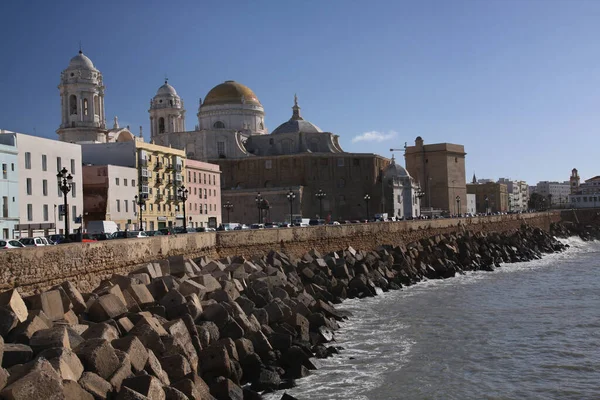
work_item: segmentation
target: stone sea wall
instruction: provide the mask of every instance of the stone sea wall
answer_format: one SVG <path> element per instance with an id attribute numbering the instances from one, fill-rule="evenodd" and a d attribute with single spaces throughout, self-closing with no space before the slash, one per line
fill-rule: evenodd
<path id="1" fill-rule="evenodd" d="M 252 257 L 265 255 L 271 250 L 280 250 L 292 256 L 300 256 L 312 248 L 325 253 L 350 246 L 362 249 L 372 249 L 382 244 L 397 245 L 437 235 L 466 231 L 477 233 L 505 232 L 517 229 L 524 223 L 547 231 L 551 223 L 560 220 L 559 213 L 538 213 L 534 214 L 510 215 L 463 219 L 418 220 L 412 221 L 278 229 L 191 234 L 87 243 L 68 244 L 57 246 L 0 251 L 0 290 L 18 288 L 21 293 L 27 294 L 47 288 L 66 280 L 72 280 L 81 291 L 88 291 L 97 286 L 101 280 L 116 274 L 126 274 L 144 263 L 179 255 L 194 258 L 205 256 L 213 258 L 232 256 Z"/>
<path id="2" fill-rule="evenodd" d="M 89 292 L 81 292 L 69 280 L 35 295 L 23 296 L 15 289 L 0 293 L 0 398 L 17 400 L 36 399 L 90 400 L 99 399 L 132 400 L 261 400 L 263 393 L 291 388 L 297 379 L 305 377 L 319 366 L 315 358 L 326 358 L 344 350 L 331 344 L 340 321 L 352 316 L 334 307 L 345 299 L 375 296 L 379 291 L 397 290 L 425 279 L 445 279 L 469 271 L 491 271 L 505 263 L 526 261 L 541 258 L 544 254 L 562 251 L 567 247 L 552 236 L 569 235 L 569 227 L 554 223 L 549 232 L 523 223 L 519 228 L 503 232 L 474 232 L 468 230 L 436 235 L 394 246 L 383 244 L 371 249 L 341 248 L 325 254 L 312 249 L 297 257 L 271 250 L 261 257 L 186 258 L 174 256 L 144 264 L 128 274 L 114 274 Z M 279 400 L 297 400 L 285 392 Z"/>

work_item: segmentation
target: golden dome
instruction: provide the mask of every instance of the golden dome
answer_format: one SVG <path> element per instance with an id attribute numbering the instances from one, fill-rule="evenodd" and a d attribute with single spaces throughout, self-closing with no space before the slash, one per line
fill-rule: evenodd
<path id="1" fill-rule="evenodd" d="M 260 102 L 252 90 L 244 85 L 230 80 L 216 86 L 211 90 L 207 94 L 202 105 L 238 104 L 250 103 L 261 106 Z"/>

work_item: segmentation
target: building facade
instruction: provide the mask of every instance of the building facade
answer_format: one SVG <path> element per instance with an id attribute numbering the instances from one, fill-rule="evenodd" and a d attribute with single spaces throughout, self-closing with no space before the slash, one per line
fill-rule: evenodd
<path id="1" fill-rule="evenodd" d="M 467 190 L 469 194 L 475 195 L 476 209 L 477 213 L 487 213 L 508 212 L 508 194 L 507 185 L 503 183 L 497 183 L 489 182 L 484 184 L 467 184 Z"/>
<path id="2" fill-rule="evenodd" d="M 415 146 L 409 146 L 405 147 L 406 168 L 410 175 L 418 181 L 421 188 L 425 193 L 422 204 L 422 212 L 425 216 L 427 209 L 439 209 L 450 214 L 462 214 L 466 212 L 466 191 L 465 153 L 464 146 L 455 144 L 445 143 L 426 145 L 420 136 L 415 139 Z"/>
<path id="3" fill-rule="evenodd" d="M 130 230 L 139 229 L 139 211 L 135 197 L 138 193 L 138 170 L 134 168 L 111 165 L 83 165 L 83 182 L 84 230 L 89 221 L 114 221 L 120 230 Z"/>
<path id="4" fill-rule="evenodd" d="M 12 142 L 15 137 L 18 151 L 19 189 L 19 223 L 16 228 L 18 237 L 45 235 L 56 233 L 64 233 L 64 213 L 69 219 L 69 233 L 75 233 L 81 226 L 81 220 L 83 216 L 82 171 L 81 147 L 76 144 L 62 142 L 34 136 L 6 131 L 0 131 L 0 143 Z M 64 195 L 59 188 L 57 181 L 57 173 L 64 167 L 73 178 L 73 182 L 69 192 L 66 197 L 67 205 L 66 214 L 63 207 L 65 202 Z"/>
<path id="5" fill-rule="evenodd" d="M 395 217 L 403 219 L 410 218 L 414 218 L 420 216 L 420 205 L 423 194 L 418 183 L 411 177 L 405 169 L 396 163 L 393 156 L 392 161 L 384 170 L 383 175 L 384 197 L 384 209 L 389 217 Z"/>
<path id="6" fill-rule="evenodd" d="M 466 209 L 467 214 L 471 215 L 475 215 L 477 213 L 476 200 L 476 195 L 474 194 L 468 193 L 467 196 L 467 211 Z"/>
<path id="7" fill-rule="evenodd" d="M 577 169 L 573 169 L 570 180 L 571 186 L 571 193 L 568 197 L 568 203 L 563 205 L 572 208 L 593 208 L 600 207 L 600 176 L 596 176 L 581 183 Z"/>
<path id="8" fill-rule="evenodd" d="M 221 183 L 220 170 L 218 165 L 187 159 L 186 161 L 187 179 L 186 187 L 189 193 L 186 205 L 186 212 L 188 220 L 187 226 L 196 228 L 201 227 L 216 227 L 222 222 L 221 213 Z"/>
<path id="9" fill-rule="evenodd" d="M 568 197 L 571 192 L 571 184 L 569 181 L 561 182 L 556 182 L 542 181 L 537 183 L 535 192 L 543 196 L 549 203 L 552 207 L 563 205 L 568 202 Z"/>
<path id="10" fill-rule="evenodd" d="M 0 177 L 0 197 L 2 208 L 2 213 L 0 216 L 0 238 L 5 239 L 11 239 L 15 238 L 16 227 L 19 223 L 19 178 L 17 142 L 15 134 L 7 134 L 0 136 L 0 163 L 2 175 Z"/>
<path id="11" fill-rule="evenodd" d="M 111 164 L 136 169 L 138 174 L 137 181 L 138 196 L 144 198 L 143 223 L 145 230 L 154 230 L 167 227 L 183 226 L 183 206 L 177 194 L 177 189 L 185 183 L 186 172 L 184 151 L 144 142 L 140 137 L 132 141 L 109 143 L 81 144 L 83 159 L 86 164 L 99 165 Z"/>
<path id="12" fill-rule="evenodd" d="M 529 187 L 526 182 L 518 180 L 513 180 L 505 178 L 499 178 L 498 183 L 506 184 L 508 193 L 508 212 L 522 212 L 528 210 L 529 194 Z"/>
<path id="13" fill-rule="evenodd" d="M 348 220 L 363 219 L 386 211 L 382 173 L 390 160 L 377 155 L 364 153 L 302 153 L 297 155 L 256 157 L 237 159 L 227 159 L 213 160 L 220 166 L 222 173 L 222 203 L 229 201 L 234 205 L 230 220 L 237 222 L 254 223 L 256 219 L 252 213 L 248 214 L 244 211 L 256 207 L 255 196 L 260 192 L 269 203 L 271 211 L 263 214 L 266 222 L 273 221 L 281 222 L 289 219 L 289 205 L 286 195 L 290 189 L 297 191 L 294 207 L 295 213 L 304 218 L 320 218 L 334 220 Z M 240 198 L 251 203 L 248 205 L 239 205 L 234 202 Z M 321 189 L 325 195 L 320 201 L 316 195 Z M 246 195 L 238 197 L 237 192 L 254 193 L 254 196 Z M 370 197 L 367 204 L 365 197 L 368 193 Z"/>

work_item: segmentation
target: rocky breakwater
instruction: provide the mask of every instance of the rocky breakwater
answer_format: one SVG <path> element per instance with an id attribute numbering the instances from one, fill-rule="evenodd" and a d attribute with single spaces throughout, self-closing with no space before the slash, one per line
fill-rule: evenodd
<path id="1" fill-rule="evenodd" d="M 585 241 L 600 240 L 600 227 L 597 223 L 591 224 L 587 224 L 575 223 L 567 221 L 560 222 L 551 224 L 550 231 L 552 235 L 561 238 L 578 237 Z"/>
<path id="2" fill-rule="evenodd" d="M 423 279 L 447 278 L 468 270 L 491 270 L 501 263 L 531 260 L 547 253 L 564 250 L 564 246 L 542 230 L 524 227 L 510 234 L 474 234 L 467 231 L 459 234 L 440 235 L 402 246 L 383 246 L 370 251 L 357 251 L 350 247 L 324 255 L 312 250 L 297 260 L 274 250 L 264 257 L 250 260 L 240 257 L 215 260 L 175 257 L 143 265 L 127 276 L 113 275 L 91 293 L 80 293 L 72 282 L 65 282 L 49 290 L 23 298 L 16 289 L 0 294 L 0 399 L 177 399 L 260 399 L 260 393 L 289 387 L 316 367 L 315 356 L 324 358 L 340 350 L 326 344 L 332 341 L 339 322 L 349 316 L 333 307 L 345 298 L 375 296 L 378 287 L 385 291 L 413 284 Z M 281 399 L 294 399 L 285 393 Z"/>

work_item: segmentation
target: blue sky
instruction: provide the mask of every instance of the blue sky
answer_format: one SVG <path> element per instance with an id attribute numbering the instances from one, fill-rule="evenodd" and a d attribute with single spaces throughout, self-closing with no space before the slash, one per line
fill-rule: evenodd
<path id="1" fill-rule="evenodd" d="M 82 42 L 84 52 L 104 74 L 107 121 L 118 115 L 121 125 L 129 124 L 135 133 L 141 124 L 148 139 L 148 105 L 166 75 L 186 103 L 188 129 L 195 127 L 198 99 L 222 81 L 232 79 L 252 87 L 265 108 L 267 126 L 271 131 L 290 117 L 294 93 L 298 94 L 303 116 L 323 129 L 339 134 L 345 151 L 374 152 L 390 157 L 389 147 L 400 148 L 420 134 L 427 143 L 448 142 L 466 145 L 468 180 L 475 171 L 479 178 L 509 177 L 534 183 L 540 180 L 567 180 L 573 167 L 577 167 L 584 179 L 600 174 L 596 161 L 600 140 L 600 46 L 600 0 L 558 0 L 353 1 L 264 1 L 248 2 L 154 1 L 100 2 L 1 2 L 4 34 L 0 38 L 2 61 L 0 65 L 0 128 L 55 138 L 60 119 L 58 78 Z"/>

